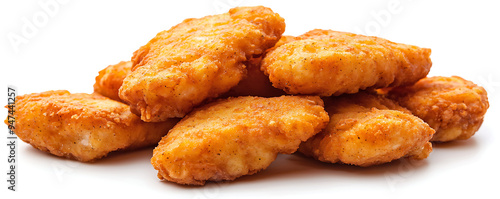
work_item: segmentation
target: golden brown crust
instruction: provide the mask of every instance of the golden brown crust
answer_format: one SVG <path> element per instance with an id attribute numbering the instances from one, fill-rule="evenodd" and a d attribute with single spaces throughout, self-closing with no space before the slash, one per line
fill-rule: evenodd
<path id="1" fill-rule="evenodd" d="M 436 133 L 431 141 L 437 141 L 442 142 L 467 139 L 474 135 L 481 125 L 485 114 L 489 106 L 486 90 L 475 84 L 460 77 L 455 76 L 451 77 L 442 77 L 437 76 L 422 79 L 412 86 L 395 88 L 389 91 L 388 96 L 397 101 L 403 106 L 409 109 L 415 115 L 419 117 L 429 124 L 432 128 L 436 130 Z"/>
<path id="2" fill-rule="evenodd" d="M 105 156 L 112 151 L 142 147 L 155 144 L 174 126 L 176 119 L 160 123 L 146 123 L 141 121 L 139 117 L 131 113 L 127 105 L 107 98 L 97 94 L 87 94 L 81 93 L 71 94 L 67 91 L 59 90 L 24 95 L 16 97 L 15 126 L 16 134 L 20 139 L 36 148 L 56 155 L 84 162 L 94 161 Z"/>
<path id="3" fill-rule="evenodd" d="M 416 159 L 423 159 L 427 157 L 432 150 L 432 148 L 429 142 L 434 132 L 427 124 L 420 119 L 412 115 L 406 110 L 390 100 L 381 96 L 362 92 L 357 94 L 343 95 L 338 97 L 325 99 L 325 108 L 330 116 L 330 122 L 324 130 L 307 141 L 300 145 L 299 151 L 304 154 L 324 162 L 336 163 L 337 162 L 365 167 L 389 162 L 404 157 L 408 157 Z"/>
<path id="4" fill-rule="evenodd" d="M 295 152 L 301 142 L 306 140 L 321 130 L 328 122 L 328 116 L 323 107 L 323 101 L 318 97 L 283 96 L 274 98 L 250 97 L 242 97 L 219 100 L 196 109 L 179 122 L 160 142 L 155 149 L 151 162 L 158 173 L 158 178 L 182 184 L 202 185 L 207 181 L 233 180 L 238 177 L 255 173 L 266 168 L 276 157 L 279 152 L 289 154 Z"/>
<path id="5" fill-rule="evenodd" d="M 389 86 L 410 85 L 427 75 L 432 64 L 430 58 L 431 50 L 426 48 L 420 48 L 416 46 L 395 43 L 381 38 L 358 35 L 350 33 L 316 29 L 294 38 L 285 38 L 286 41 L 279 41 L 281 45 L 268 52 L 262 62 L 262 69 L 268 75 L 274 87 L 282 89 L 291 94 L 309 94 L 325 96 L 338 95 L 345 93 L 355 93 L 366 88 L 381 88 Z"/>
<path id="6" fill-rule="evenodd" d="M 160 32 L 147 44 L 135 52 L 132 58 L 133 66 L 131 74 L 125 78 L 119 94 L 121 99 L 127 102 L 135 112 L 141 113 L 141 119 L 145 121 L 162 121 L 168 118 L 177 117 L 182 117 L 195 106 L 199 105 L 206 99 L 213 98 L 227 91 L 242 79 L 246 69 L 242 62 L 256 55 L 260 55 L 268 48 L 272 47 L 279 39 L 285 28 L 284 19 L 267 7 L 258 6 L 233 8 L 228 13 L 195 19 L 188 19 L 166 31 Z"/>
<path id="7" fill-rule="evenodd" d="M 223 98 L 227 97 L 248 96 L 273 97 L 276 97 L 287 94 L 284 91 L 273 87 L 271 82 L 270 82 L 268 77 L 260 70 L 260 63 L 263 57 L 259 57 L 253 58 L 244 63 L 247 67 L 247 72 L 245 76 L 236 86 L 232 88 L 226 93 L 221 97 Z"/>
<path id="8" fill-rule="evenodd" d="M 95 81 L 94 88 L 94 92 L 98 93 L 104 96 L 117 101 L 123 101 L 119 98 L 118 91 L 122 84 L 125 77 L 130 73 L 132 65 L 132 61 L 123 61 L 114 65 L 110 65 L 104 69 L 100 71 L 98 76 L 96 76 Z"/>
<path id="9" fill-rule="evenodd" d="M 267 51 L 266 49 L 266 53 L 268 53 L 281 46 L 284 44 L 297 40 L 299 40 L 299 38 L 294 36 L 284 35 L 282 35 L 280 39 L 273 47 L 268 49 Z"/>

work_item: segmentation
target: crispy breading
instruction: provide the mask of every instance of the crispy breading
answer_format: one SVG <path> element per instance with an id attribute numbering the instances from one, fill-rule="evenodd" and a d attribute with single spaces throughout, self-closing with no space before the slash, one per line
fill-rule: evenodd
<path id="1" fill-rule="evenodd" d="M 140 113 L 142 121 L 161 121 L 174 117 L 182 117 L 196 106 L 201 104 L 205 99 L 213 98 L 227 91 L 232 87 L 236 86 L 245 73 L 245 66 L 242 62 L 256 55 L 260 55 L 267 49 L 273 46 L 278 41 L 285 29 L 284 19 L 270 9 L 262 6 L 256 7 L 240 7 L 231 9 L 228 13 L 195 19 L 188 19 L 166 31 L 160 32 L 148 43 L 135 52 L 132 58 L 133 64 L 132 72 L 125 79 L 119 93 L 121 99 L 128 103 L 135 112 Z"/>
<path id="2" fill-rule="evenodd" d="M 431 141 L 447 142 L 447 141 L 468 139 L 478 131 L 483 121 L 484 116 L 489 106 L 486 90 L 482 87 L 477 85 L 472 82 L 457 76 L 447 77 L 436 76 L 422 79 L 412 86 L 394 88 L 390 90 L 388 96 L 410 110 L 415 115 L 419 117 L 429 124 L 436 132 Z"/>
<path id="3" fill-rule="evenodd" d="M 286 35 L 282 35 L 282 36 L 279 41 L 274 45 L 276 46 L 272 46 L 274 47 L 267 50 L 270 51 L 274 50 L 274 49 L 279 47 L 284 44 L 297 40 L 301 39 L 300 38 L 292 36 Z"/>
<path id="4" fill-rule="evenodd" d="M 279 89 L 273 87 L 271 82 L 270 82 L 268 77 L 260 69 L 260 63 L 263 57 L 259 57 L 253 58 L 244 63 L 247 67 L 247 73 L 243 79 L 236 86 L 232 88 L 226 93 L 220 97 L 226 97 L 249 96 L 272 97 L 277 97 L 286 94 L 283 90 Z"/>
<path id="5" fill-rule="evenodd" d="M 291 94 L 309 94 L 325 96 L 338 95 L 345 93 L 355 93 L 366 88 L 381 88 L 391 86 L 410 85 L 427 75 L 432 65 L 430 58 L 431 50 L 427 48 L 420 48 L 416 46 L 395 43 L 381 38 L 359 35 L 350 33 L 316 29 L 295 38 L 285 37 L 285 41 L 278 42 L 279 46 L 269 51 L 265 56 L 262 62 L 262 69 L 269 77 L 274 87 L 282 89 Z"/>
<path id="6" fill-rule="evenodd" d="M 391 100 L 379 95 L 365 93 L 365 92 L 354 94 L 348 94 L 337 97 L 332 97 L 325 100 L 325 108 L 330 116 L 330 122 L 324 130 L 300 145 L 299 152 L 324 162 L 337 163 L 337 162 L 365 167 L 389 162 L 403 157 L 407 157 L 417 159 L 423 159 L 427 157 L 432 150 L 432 146 L 429 141 L 434 133 L 434 130 L 427 125 L 424 121 L 410 114 L 410 112 Z"/>
<path id="7" fill-rule="evenodd" d="M 248 97 L 222 99 L 196 109 L 184 118 L 163 138 L 155 149 L 151 161 L 154 167 L 158 171 L 158 178 L 163 179 L 181 184 L 202 185 L 207 181 L 233 180 L 238 177 L 253 174 L 268 167 L 275 159 L 278 153 L 290 154 L 296 151 L 300 143 L 317 133 L 328 123 L 328 115 L 323 107 L 323 101 L 318 97 L 300 96 L 284 96 L 272 98 Z"/>
<path id="8" fill-rule="evenodd" d="M 123 101 L 119 97 L 118 93 L 121 86 L 125 77 L 130 73 L 132 65 L 132 61 L 123 61 L 117 64 L 108 66 L 104 69 L 100 71 L 98 76 L 96 76 L 95 81 L 94 88 L 94 92 L 98 93 L 104 96 L 117 101 Z"/>
<path id="9" fill-rule="evenodd" d="M 105 156 L 110 152 L 120 150 L 128 150 L 156 144 L 176 123 L 179 119 L 172 119 L 159 123 L 148 123 L 141 121 L 139 117 L 131 113 L 127 105 L 96 94 L 87 94 L 81 93 L 71 94 L 67 91 L 59 90 L 17 96 L 15 106 L 15 132 L 20 139 L 38 149 L 56 155 L 84 162 L 94 161 Z"/>

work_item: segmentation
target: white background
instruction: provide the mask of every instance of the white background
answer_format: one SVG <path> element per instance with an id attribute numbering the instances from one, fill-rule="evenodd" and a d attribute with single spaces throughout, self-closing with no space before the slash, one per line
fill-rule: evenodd
<path id="1" fill-rule="evenodd" d="M 321 196 L 334 197 L 357 196 L 384 197 L 392 195 L 407 196 L 477 196 L 485 194 L 498 197 L 500 172 L 498 168 L 500 147 L 498 130 L 500 85 L 499 38 L 500 6 L 492 1 L 419 1 L 402 0 L 380 1 L 261 1 L 239 0 L 180 1 L 75 1 L 36 0 L 32 1 L 1 1 L 0 6 L 0 26 L 1 86 L 6 90 L 8 84 L 16 86 L 19 94 L 64 89 L 74 92 L 91 92 L 95 77 L 101 68 L 129 59 L 134 51 L 154 37 L 156 33 L 169 28 L 185 19 L 226 12 L 230 7 L 248 5 L 266 5 L 285 18 L 287 26 L 285 35 L 298 35 L 315 28 L 330 29 L 379 36 L 397 42 L 431 48 L 433 65 L 429 76 L 441 75 L 445 76 L 458 75 L 485 87 L 489 94 L 490 106 L 481 129 L 471 140 L 436 145 L 429 158 L 423 161 L 400 160 L 389 164 L 368 168 L 320 163 L 297 155 L 282 155 L 266 170 L 252 176 L 243 177 L 233 182 L 219 183 L 210 183 L 203 187 L 188 187 L 159 181 L 149 161 L 153 148 L 145 149 L 129 153 L 116 153 L 96 163 L 88 164 L 58 158 L 38 151 L 23 142 L 18 145 L 18 192 L 13 194 L 7 191 L 7 182 L 1 183 L 2 199 L 7 192 L 13 196 L 51 196 L 57 198 L 108 196 L 158 196 L 170 198 L 255 198 L 284 196 L 288 198 L 299 198 Z M 0 171 L 7 171 L 7 145 L 0 146 Z M 1 137 L 6 144 L 7 129 L 4 125 Z M 47 2 L 56 3 L 46 10 L 41 5 Z M 2 103 L 6 103 L 7 94 L 2 94 Z M 5 119 L 6 113 L 4 108 L 0 116 Z"/>

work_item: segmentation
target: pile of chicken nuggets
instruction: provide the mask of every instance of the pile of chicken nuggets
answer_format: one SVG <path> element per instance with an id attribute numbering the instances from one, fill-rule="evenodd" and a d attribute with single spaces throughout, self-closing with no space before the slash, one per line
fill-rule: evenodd
<path id="1" fill-rule="evenodd" d="M 114 151 L 130 150 L 147 146 L 156 146 L 151 161 L 160 179 L 186 185 L 202 185 L 209 181 L 225 181 L 256 173 L 268 167 L 279 154 L 291 154 L 297 152 L 323 162 L 346 164 L 364 167 L 386 163 L 401 158 L 426 159 L 432 150 L 432 144 L 471 138 L 480 127 L 489 105 L 485 89 L 461 77 L 426 77 L 431 68 L 430 49 L 393 42 L 380 38 L 330 30 L 315 29 L 298 36 L 284 36 L 285 20 L 268 7 L 235 7 L 227 13 L 186 20 L 158 34 L 146 44 L 133 53 L 131 60 L 111 65 L 98 73 L 92 94 L 77 93 L 73 94 L 63 90 L 22 95 L 16 98 L 15 131 L 20 139 L 38 149 L 59 156 L 85 162 L 95 161 Z"/>

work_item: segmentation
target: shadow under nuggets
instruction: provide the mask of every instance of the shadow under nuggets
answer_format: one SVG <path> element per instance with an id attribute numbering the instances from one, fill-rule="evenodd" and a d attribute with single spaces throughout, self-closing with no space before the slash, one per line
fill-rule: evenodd
<path id="1" fill-rule="evenodd" d="M 423 170 L 428 166 L 428 162 L 425 160 L 410 160 L 405 158 L 379 165 L 367 167 L 362 167 L 337 163 L 333 164 L 318 161 L 300 154 L 295 154 L 291 155 L 279 155 L 276 161 L 271 164 L 268 168 L 260 172 L 250 176 L 244 176 L 236 180 L 231 184 L 248 183 L 255 183 L 273 179 L 280 180 L 301 181 L 302 179 L 306 179 L 310 182 L 315 179 L 321 178 L 329 180 L 341 182 L 342 179 L 349 178 L 367 179 L 374 178 L 383 178 L 388 172 L 395 173 L 410 169 L 414 171 Z"/>

